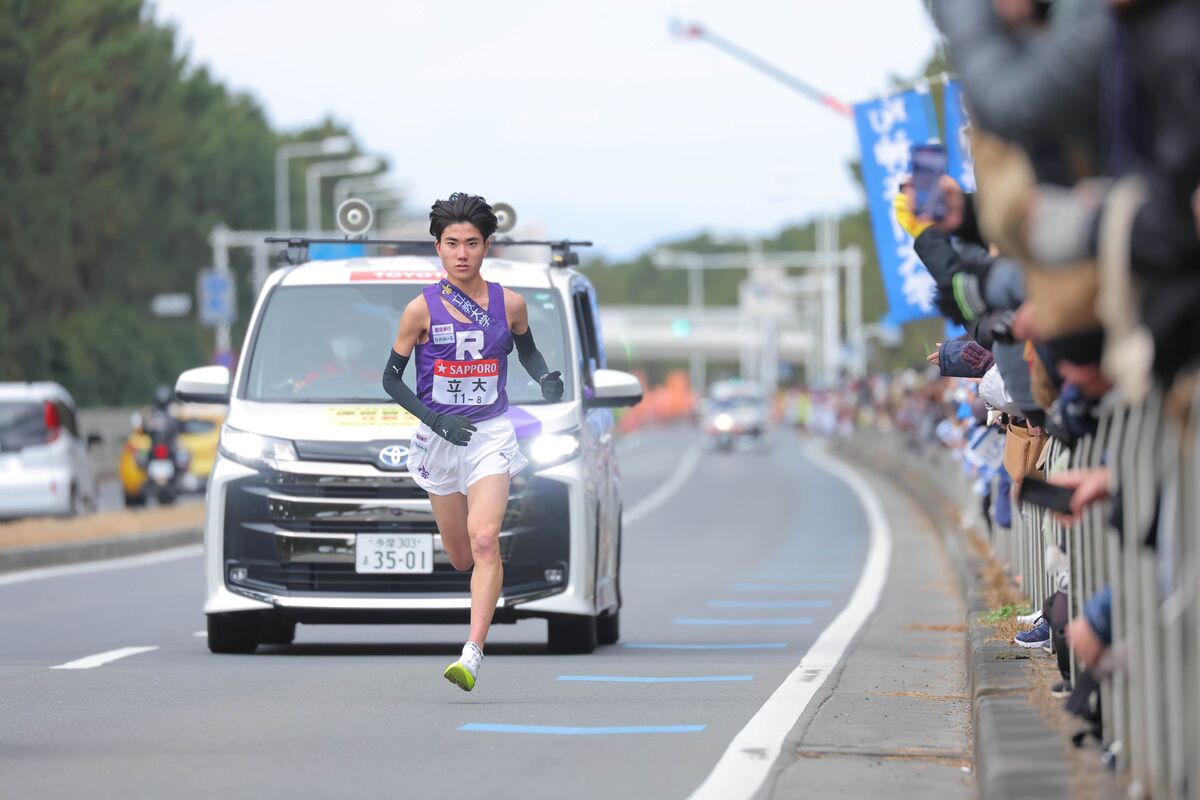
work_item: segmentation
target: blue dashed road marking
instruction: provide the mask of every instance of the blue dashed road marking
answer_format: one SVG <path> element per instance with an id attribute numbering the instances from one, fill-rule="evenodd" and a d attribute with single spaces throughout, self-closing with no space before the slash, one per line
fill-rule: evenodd
<path id="1" fill-rule="evenodd" d="M 779 618 L 775 617 L 759 618 L 696 618 L 685 617 L 673 619 L 673 624 L 682 625 L 746 626 L 765 625 L 809 625 L 814 621 L 810 618 Z"/>
<path id="2" fill-rule="evenodd" d="M 740 609 L 774 609 L 797 608 L 826 608 L 831 606 L 831 601 L 827 600 L 709 600 L 706 605 L 711 608 Z"/>
<path id="3" fill-rule="evenodd" d="M 753 676 L 749 675 L 715 676 L 646 677 L 626 676 L 599 676 L 577 675 L 566 675 L 557 677 L 557 681 L 598 682 L 635 683 L 687 683 L 749 681 L 753 680 Z"/>
<path id="4" fill-rule="evenodd" d="M 671 725 L 649 726 L 570 727 L 556 726 L 522 725 L 475 723 L 468 723 L 460 727 L 459 731 L 502 733 L 557 735 L 606 735 L 672 733 L 685 733 L 705 731 L 706 725 Z"/>
<path id="5" fill-rule="evenodd" d="M 734 643 L 724 644 L 702 643 L 623 643 L 623 647 L 635 649 L 691 650 L 743 650 L 766 649 L 783 649 L 787 647 L 787 643 L 779 642 L 772 642 L 768 643 Z"/>
<path id="6" fill-rule="evenodd" d="M 742 583 L 732 586 L 734 591 L 743 592 L 831 592 L 838 591 L 841 585 L 837 583 Z"/>

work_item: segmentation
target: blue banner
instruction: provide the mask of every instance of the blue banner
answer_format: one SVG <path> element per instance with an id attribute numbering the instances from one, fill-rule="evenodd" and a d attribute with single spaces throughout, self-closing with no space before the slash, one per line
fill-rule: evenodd
<path id="1" fill-rule="evenodd" d="M 967 334 L 967 330 L 962 326 L 947 319 L 945 322 L 944 333 L 947 342 L 962 337 Z"/>
<path id="2" fill-rule="evenodd" d="M 914 320 L 937 315 L 934 299 L 935 283 L 913 250 L 913 240 L 894 219 L 893 202 L 902 178 L 907 177 L 910 167 L 910 146 L 928 141 L 931 137 L 931 126 L 926 113 L 927 93 L 914 90 L 902 94 L 855 105 L 854 114 L 861 148 L 863 176 L 878 259 L 889 306 L 887 317 L 891 323 L 898 325 Z"/>
<path id="3" fill-rule="evenodd" d="M 973 193 L 976 189 L 973 161 L 970 149 L 970 138 L 971 122 L 963 102 L 963 95 L 958 81 L 951 80 L 946 82 L 944 94 L 944 117 L 946 130 L 947 166 L 947 173 L 957 181 L 965 193 Z"/>

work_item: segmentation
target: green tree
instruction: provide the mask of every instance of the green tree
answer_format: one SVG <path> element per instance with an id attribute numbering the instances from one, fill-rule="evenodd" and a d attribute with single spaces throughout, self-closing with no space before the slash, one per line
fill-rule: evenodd
<path id="1" fill-rule="evenodd" d="M 274 153 L 280 142 L 346 133 L 331 121 L 286 138 L 274 132 L 254 99 L 230 91 L 203 70 L 190 68 L 177 50 L 174 29 L 153 22 L 143 0 L 0 0 L 0 203 L 0 380 L 54 379 L 64 383 L 82 402 L 141 403 L 156 383 L 171 383 L 180 370 L 208 360 L 212 337 L 192 320 L 155 320 L 148 315 L 150 298 L 161 292 L 193 292 L 198 270 L 212 261 L 207 235 L 218 222 L 239 229 L 268 229 L 273 223 Z M 253 297 L 241 290 L 245 321 Z M 303 183 L 293 178 L 293 197 L 302 199 Z"/>

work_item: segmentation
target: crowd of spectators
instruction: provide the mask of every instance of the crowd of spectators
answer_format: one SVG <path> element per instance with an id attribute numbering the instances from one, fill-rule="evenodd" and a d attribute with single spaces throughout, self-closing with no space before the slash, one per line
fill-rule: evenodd
<path id="1" fill-rule="evenodd" d="M 877 377 L 846 394 L 816 395 L 805 403 L 804 422 L 827 433 L 848 430 L 867 417 L 905 432 L 918 448 L 934 442 L 961 452 L 993 526 L 1010 526 L 1022 483 L 1045 477 L 1047 443 L 1053 438 L 1069 449 L 1096 433 L 1099 418 L 1115 402 L 1134 404 L 1159 391 L 1184 428 L 1195 390 L 1194 369 L 1200 353 L 1200 4 L 1192 0 L 931 0 L 972 119 L 970 143 L 978 189 L 968 194 L 950 177 L 942 176 L 943 212 L 936 218 L 918 215 L 912 184 L 902 184 L 894 202 L 895 221 L 913 237 L 915 252 L 938 285 L 937 309 L 966 334 L 940 344 L 929 356 L 929 371 Z M 1013 645 L 1058 653 L 1063 680 L 1056 688 L 1080 714 L 1095 713 L 1097 688 L 1112 641 L 1113 589 L 1102 586 L 1069 621 L 1065 591 L 1070 580 L 1065 539 L 1045 562 L 1058 586 L 1041 608 L 1029 609 Z M 1106 454 L 1095 468 L 1057 471 L 1046 480 L 1070 490 L 1069 505 L 1056 513 L 1062 525 L 1074 525 L 1093 502 L 1108 502 L 1110 525 L 1120 529 L 1123 476 Z M 1071 686 L 1070 655 L 1080 667 Z"/>

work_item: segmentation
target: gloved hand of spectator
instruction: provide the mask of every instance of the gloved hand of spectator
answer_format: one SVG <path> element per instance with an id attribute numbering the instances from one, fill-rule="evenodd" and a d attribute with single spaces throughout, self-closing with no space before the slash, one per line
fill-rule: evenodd
<path id="1" fill-rule="evenodd" d="M 1068 382 L 1047 413 L 1046 428 L 1050 434 L 1069 446 L 1083 436 L 1093 435 L 1097 432 L 1098 422 L 1095 411 L 1097 402 L 1085 396 L 1078 386 Z"/>
<path id="2" fill-rule="evenodd" d="M 920 236 L 923 232 L 933 225 L 933 220 L 923 217 L 918 217 L 914 211 L 915 192 L 909 187 L 901 189 L 896 195 L 893 202 L 893 208 L 896 220 L 902 229 L 915 239 Z"/>

